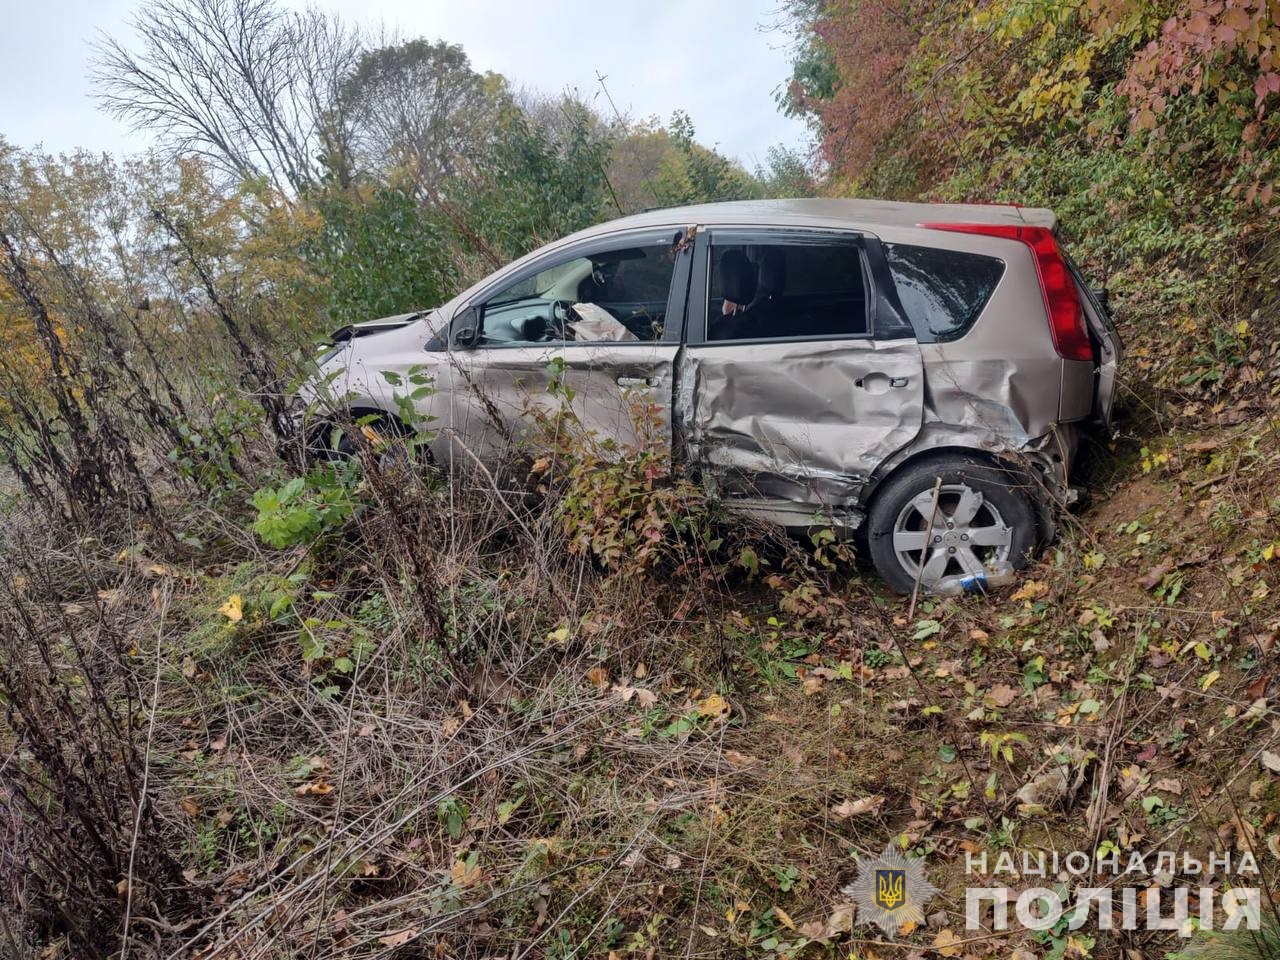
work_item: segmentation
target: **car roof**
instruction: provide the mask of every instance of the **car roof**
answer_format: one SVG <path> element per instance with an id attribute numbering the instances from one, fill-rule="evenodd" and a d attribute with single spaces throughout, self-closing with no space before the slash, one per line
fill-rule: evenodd
<path id="1" fill-rule="evenodd" d="M 1050 209 L 998 204 L 921 203 L 863 199 L 834 199 L 813 198 L 731 201 L 652 210 L 603 223 L 575 234 L 573 240 L 634 228 L 689 225 L 726 226 L 782 225 L 787 226 L 856 226 L 872 229 L 878 226 L 913 227 L 929 222 L 957 222 L 1019 226 L 1028 225 L 1057 229 L 1057 217 Z"/>

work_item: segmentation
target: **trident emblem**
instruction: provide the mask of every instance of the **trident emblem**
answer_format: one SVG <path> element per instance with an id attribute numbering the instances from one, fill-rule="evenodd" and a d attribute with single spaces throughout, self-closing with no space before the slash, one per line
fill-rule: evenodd
<path id="1" fill-rule="evenodd" d="M 902 904 L 905 899 L 905 871 L 900 869 L 876 869 L 875 874 L 876 887 L 875 892 L 875 903 L 884 909 L 892 911 Z"/>

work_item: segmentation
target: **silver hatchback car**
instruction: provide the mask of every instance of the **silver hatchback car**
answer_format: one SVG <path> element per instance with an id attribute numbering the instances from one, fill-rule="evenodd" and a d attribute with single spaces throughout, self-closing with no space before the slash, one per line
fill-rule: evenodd
<path id="1" fill-rule="evenodd" d="M 393 385 L 425 366 L 436 388 L 417 405 L 438 432 L 431 451 L 439 463 L 459 457 L 459 444 L 481 460 L 501 461 L 533 403 L 556 403 L 546 391 L 554 374 L 567 378 L 583 423 L 624 443 L 637 440 L 629 411 L 638 391 L 662 411 L 673 455 L 732 509 L 792 528 L 833 525 L 855 534 L 882 577 L 899 592 L 978 584 L 994 570 L 1021 567 L 1053 534 L 1055 508 L 1071 501 L 1070 475 L 1083 427 L 1109 425 L 1121 348 L 1101 294 L 1089 288 L 1056 239 L 1057 217 L 1048 209 L 817 199 L 733 202 L 653 211 L 593 227 L 537 250 L 484 279 L 439 308 L 338 330 L 320 371 L 354 416 L 377 415 L 396 425 L 398 406 Z"/>

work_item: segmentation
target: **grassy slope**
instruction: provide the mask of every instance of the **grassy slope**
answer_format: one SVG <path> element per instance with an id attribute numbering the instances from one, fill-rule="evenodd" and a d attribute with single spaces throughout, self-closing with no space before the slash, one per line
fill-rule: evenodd
<path id="1" fill-rule="evenodd" d="M 214 956 L 291 956 L 318 943 L 318 956 L 485 956 L 529 947 L 538 956 L 778 955 L 892 955 L 872 927 L 850 928 L 842 887 L 854 879 L 855 859 L 896 840 L 928 856 L 930 878 L 942 888 L 928 929 L 910 933 L 909 942 L 977 956 L 1008 954 L 1028 933 L 976 940 L 962 928 L 965 853 L 1087 849 L 1106 839 L 1122 849 L 1254 850 L 1274 886 L 1280 783 L 1258 760 L 1277 738 L 1274 637 L 1280 628 L 1280 556 L 1276 555 L 1280 429 L 1267 388 L 1277 374 L 1271 340 L 1249 329 L 1235 335 L 1221 379 L 1187 384 L 1195 341 L 1139 344 L 1119 436 L 1084 465 L 1096 498 L 1016 590 L 994 598 L 924 602 L 909 622 L 906 604 L 840 567 L 831 575 L 774 545 L 756 578 L 678 543 L 656 573 L 633 567 L 607 577 L 589 563 L 564 562 L 562 532 L 534 513 L 514 524 L 496 500 L 433 487 L 400 491 L 354 523 L 356 550 L 339 556 L 260 551 L 245 530 L 205 516 L 206 537 L 222 546 L 181 559 L 87 542 L 76 561 L 87 577 L 28 583 L 28 593 L 60 602 L 63 621 L 124 638 L 133 714 L 162 831 L 183 868 L 190 904 L 158 928 L 146 918 L 154 896 L 138 882 L 132 934 L 160 929 L 170 950 L 194 938 Z M 426 556 L 458 658 L 444 658 L 398 562 L 409 552 Z M 1179 945 L 1165 934 L 1100 937 L 1045 939 L 1028 947 L 1113 957 L 1126 947 L 1154 957 Z M 1042 790 L 1037 810 L 1014 794 L 1067 754 L 1081 786 L 1068 797 Z"/>

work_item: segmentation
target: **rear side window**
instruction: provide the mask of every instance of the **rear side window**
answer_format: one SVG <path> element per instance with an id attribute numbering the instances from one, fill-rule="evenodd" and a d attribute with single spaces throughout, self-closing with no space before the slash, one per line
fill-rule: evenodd
<path id="1" fill-rule="evenodd" d="M 837 240 L 778 239 L 770 243 L 713 244 L 710 251 L 711 262 L 706 335 L 708 341 L 803 339 L 864 337 L 868 335 L 868 309 L 860 247 L 855 243 Z"/>
<path id="2" fill-rule="evenodd" d="M 971 328 L 990 298 L 1004 271 L 1004 263 L 1000 259 L 978 254 L 910 245 L 885 243 L 884 249 L 900 300 L 921 343 L 945 342 L 959 339 Z"/>

